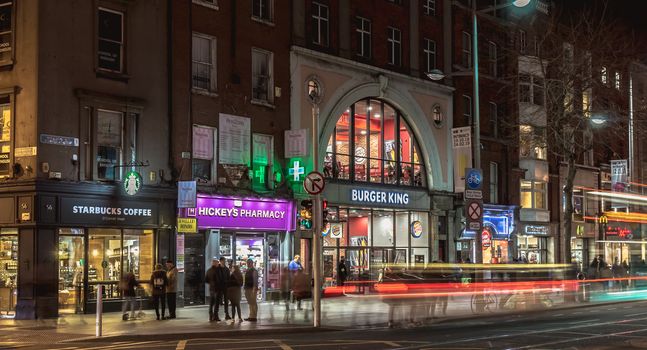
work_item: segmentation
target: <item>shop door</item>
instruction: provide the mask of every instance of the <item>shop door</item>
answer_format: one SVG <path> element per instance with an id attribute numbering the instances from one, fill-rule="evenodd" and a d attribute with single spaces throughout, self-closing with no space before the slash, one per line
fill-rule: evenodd
<path id="1" fill-rule="evenodd" d="M 394 259 L 394 249 L 390 248 L 374 248 L 371 250 L 370 269 L 370 280 L 375 281 L 383 280 L 382 279 L 383 274 L 388 265 L 393 263 Z"/>
<path id="2" fill-rule="evenodd" d="M 80 235 L 59 235 L 58 245 L 59 267 L 59 285 L 58 289 L 59 309 L 59 313 L 64 314 L 83 313 L 84 288 L 83 284 L 85 271 L 85 238 L 83 235 L 83 230 L 79 229 Z"/>
<path id="3" fill-rule="evenodd" d="M 347 281 L 358 281 L 359 284 L 363 281 L 367 281 L 370 279 L 369 260 L 369 248 L 348 248 L 346 253 L 348 254 L 347 259 L 349 266 L 348 276 Z"/>
<path id="4" fill-rule="evenodd" d="M 261 234 L 236 234 L 236 252 L 234 264 L 240 265 L 243 276 L 247 270 L 247 260 L 250 259 L 254 261 L 256 269 L 258 273 L 258 286 L 260 287 L 260 291 L 256 298 L 259 300 L 263 300 L 265 295 L 265 285 L 266 266 L 265 262 L 266 258 L 265 253 L 266 249 L 264 236 Z"/>
<path id="5" fill-rule="evenodd" d="M 185 273 L 184 296 L 184 305 L 201 305 L 205 303 L 205 290 L 204 277 L 206 272 L 205 267 L 205 239 L 204 233 L 199 234 L 185 234 Z"/>
<path id="6" fill-rule="evenodd" d="M 0 233 L 0 317 L 7 315 L 11 316 L 15 315 L 15 307 L 17 299 L 18 265 L 18 238 L 17 234 L 5 234 L 4 229 Z"/>

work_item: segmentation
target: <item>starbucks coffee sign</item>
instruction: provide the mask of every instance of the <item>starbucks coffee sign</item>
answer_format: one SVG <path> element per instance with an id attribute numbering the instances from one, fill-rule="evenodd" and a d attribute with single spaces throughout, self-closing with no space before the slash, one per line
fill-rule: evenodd
<path id="1" fill-rule="evenodd" d="M 138 172 L 134 171 L 129 171 L 126 175 L 124 179 L 123 186 L 125 193 L 131 196 L 136 195 L 139 191 L 141 187 L 142 181 L 142 177 Z"/>

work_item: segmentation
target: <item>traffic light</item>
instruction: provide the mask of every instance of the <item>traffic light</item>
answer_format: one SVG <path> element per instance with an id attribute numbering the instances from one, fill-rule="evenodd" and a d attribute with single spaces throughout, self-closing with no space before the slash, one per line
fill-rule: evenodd
<path id="1" fill-rule="evenodd" d="M 299 212 L 299 225 L 302 230 L 307 230 L 312 229 L 313 224 L 312 219 L 312 207 L 313 205 L 312 200 L 301 200 L 301 208 Z"/>
<path id="2" fill-rule="evenodd" d="M 328 222 L 328 203 L 326 199 L 322 200 L 322 228 L 325 228 Z"/>

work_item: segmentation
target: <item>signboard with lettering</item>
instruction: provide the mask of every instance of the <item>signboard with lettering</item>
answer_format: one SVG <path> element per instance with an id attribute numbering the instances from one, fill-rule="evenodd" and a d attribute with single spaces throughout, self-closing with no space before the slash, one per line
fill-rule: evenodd
<path id="1" fill-rule="evenodd" d="M 308 151 L 307 136 L 308 129 L 298 129 L 294 130 L 286 130 L 284 133 L 284 140 L 285 158 L 303 157 L 308 155 Z"/>
<path id="2" fill-rule="evenodd" d="M 145 225 L 157 225 L 159 213 L 157 203 L 144 201 L 125 201 L 88 198 L 62 197 L 60 201 L 60 221 L 64 224 L 95 225 L 126 225 L 130 226 Z"/>
<path id="3" fill-rule="evenodd" d="M 12 13 L 13 5 L 12 1 L 0 3 L 0 61 L 4 60 L 11 57 L 12 45 Z"/>
<path id="4" fill-rule="evenodd" d="M 197 231 L 197 220 L 194 218 L 177 218 L 177 232 L 180 233 L 196 233 Z"/>
<path id="5" fill-rule="evenodd" d="M 605 237 L 606 240 L 631 240 L 635 237 L 631 228 L 618 225 L 606 225 L 604 229 Z"/>
<path id="6" fill-rule="evenodd" d="M 524 232 L 528 235 L 548 235 L 549 233 L 549 227 L 545 225 L 525 225 Z"/>
<path id="7" fill-rule="evenodd" d="M 291 231 L 295 229 L 296 215 L 293 202 L 289 200 L 285 200 L 252 198 L 246 199 L 227 197 L 197 197 L 197 207 L 187 209 L 187 216 L 197 218 L 199 228 L 224 228 L 256 230 Z"/>
<path id="8" fill-rule="evenodd" d="M 196 202 L 197 194 L 197 190 L 196 181 L 178 181 L 178 208 L 195 208 L 197 204 Z"/>
<path id="9" fill-rule="evenodd" d="M 409 193 L 398 191 L 387 191 L 367 189 L 350 189 L 350 197 L 351 201 L 356 202 L 363 203 L 380 204 L 392 206 L 405 206 L 409 204 Z"/>

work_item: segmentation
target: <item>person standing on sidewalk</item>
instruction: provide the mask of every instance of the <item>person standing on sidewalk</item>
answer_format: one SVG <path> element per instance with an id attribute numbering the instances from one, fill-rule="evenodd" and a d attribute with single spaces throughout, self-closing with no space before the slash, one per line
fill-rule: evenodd
<path id="1" fill-rule="evenodd" d="M 256 322 L 257 318 L 258 309 L 256 297 L 258 292 L 258 273 L 254 266 L 254 261 L 251 259 L 247 259 L 247 270 L 245 274 L 244 285 L 245 292 L 245 296 L 249 306 L 249 316 L 245 321 Z"/>
<path id="2" fill-rule="evenodd" d="M 152 295 L 153 302 L 157 318 L 157 320 L 160 320 L 159 304 L 161 304 L 161 319 L 164 320 L 165 318 L 165 310 L 166 306 L 165 297 L 166 288 L 168 284 L 168 281 L 166 273 L 163 269 L 162 264 L 155 264 L 155 269 L 151 275 Z"/>
<path id="3" fill-rule="evenodd" d="M 239 323 L 243 321 L 241 314 L 241 309 L 240 305 L 242 296 L 241 295 L 241 288 L 243 285 L 243 276 L 240 270 L 239 265 L 235 265 L 231 274 L 228 281 L 227 293 L 227 297 L 231 305 L 231 313 L 232 319 L 235 319 L 236 313 L 236 309 L 238 315 Z"/>
<path id="4" fill-rule="evenodd" d="M 130 319 L 135 319 L 135 307 L 136 295 L 135 288 L 140 286 L 136 279 L 132 271 L 130 271 L 125 274 L 120 283 L 120 288 L 122 292 L 124 299 L 122 306 L 122 320 L 126 322 L 129 318 L 127 313 L 128 305 L 130 305 Z"/>
<path id="5" fill-rule="evenodd" d="M 166 295 L 169 312 L 169 319 L 176 319 L 176 309 L 177 287 L 177 275 L 178 271 L 176 267 L 174 266 L 173 261 L 169 259 L 166 263 L 167 268 L 166 277 L 167 275 L 168 284 L 166 290 Z"/>
<path id="6" fill-rule="evenodd" d="M 219 320 L 217 310 L 217 289 L 218 291 L 217 282 L 217 273 L 219 265 L 219 261 L 214 257 L 212 261 L 212 265 L 207 271 L 205 277 L 205 283 L 209 285 L 209 322 Z"/>
<path id="7" fill-rule="evenodd" d="M 293 260 L 288 264 L 288 268 L 290 272 L 294 274 L 299 270 L 303 270 L 303 268 L 300 262 L 300 255 L 295 255 Z"/>
<path id="8" fill-rule="evenodd" d="M 342 255 L 338 264 L 337 268 L 338 286 L 344 286 L 348 274 L 344 255 L 343 257 Z"/>
<path id="9" fill-rule="evenodd" d="M 216 284 L 217 290 L 215 315 L 216 321 L 219 321 L 219 309 L 220 305 L 224 302 L 225 320 L 229 320 L 231 319 L 228 308 L 229 304 L 226 292 L 227 292 L 227 284 L 231 273 L 227 266 L 225 257 L 220 257 L 220 263 L 216 270 Z"/>

